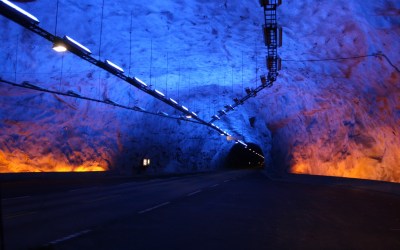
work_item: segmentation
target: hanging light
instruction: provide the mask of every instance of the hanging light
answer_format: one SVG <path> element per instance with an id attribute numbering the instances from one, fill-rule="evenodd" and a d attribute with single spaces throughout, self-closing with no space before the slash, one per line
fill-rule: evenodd
<path id="1" fill-rule="evenodd" d="M 19 19 L 36 25 L 39 24 L 39 20 L 36 17 L 14 4 L 9 1 L 5 0 L 0 0 L 0 10 L 4 9 L 3 8 L 8 11 L 11 12 L 19 18 Z"/>
<path id="2" fill-rule="evenodd" d="M 66 52 L 68 50 L 65 44 L 66 43 L 64 43 L 60 40 L 56 40 L 53 45 L 52 49 L 57 52 Z"/>
<path id="3" fill-rule="evenodd" d="M 188 108 L 182 105 L 182 107 L 181 105 L 182 109 L 186 110 L 184 111 L 189 111 Z"/>
<path id="4" fill-rule="evenodd" d="M 226 111 L 222 110 L 220 110 L 218 111 L 219 115 L 223 116 L 221 115 L 226 115 L 227 114 Z"/>
<path id="5" fill-rule="evenodd" d="M 137 106 L 136 105 L 133 109 L 137 111 L 145 112 L 144 111 L 146 110 L 144 108 Z"/>
<path id="6" fill-rule="evenodd" d="M 233 105 L 225 105 L 224 107 L 228 110 L 233 110 L 235 109 L 231 106 Z"/>
<path id="7" fill-rule="evenodd" d="M 165 97 L 165 94 L 156 89 L 154 90 L 159 96 L 164 97 Z"/>
<path id="8" fill-rule="evenodd" d="M 235 98 L 233 99 L 237 106 L 238 105 L 239 105 L 243 104 L 243 101 L 242 101 L 237 98 Z"/>
<path id="9" fill-rule="evenodd" d="M 73 39 L 68 36 L 65 35 L 63 38 L 65 42 L 66 43 L 70 46 L 79 51 L 85 54 L 90 54 L 92 53 L 89 49 Z"/>
<path id="10" fill-rule="evenodd" d="M 220 120 L 221 118 L 217 115 L 213 115 L 212 118 L 216 120 Z"/>
<path id="11" fill-rule="evenodd" d="M 178 102 L 171 98 L 169 98 L 169 101 L 176 105 L 178 105 Z"/>
<path id="12" fill-rule="evenodd" d="M 246 86 L 245 91 L 248 95 L 252 93 L 252 91 L 248 86 L 247 88 Z"/>
<path id="13" fill-rule="evenodd" d="M 124 73 L 124 70 L 119 66 L 112 62 L 108 60 L 105 60 L 105 64 L 107 67 L 109 69 L 116 72 L 120 73 Z"/>
<path id="14" fill-rule="evenodd" d="M 133 80 L 137 83 L 144 87 L 147 87 L 148 85 L 138 78 L 137 77 L 133 77 Z"/>

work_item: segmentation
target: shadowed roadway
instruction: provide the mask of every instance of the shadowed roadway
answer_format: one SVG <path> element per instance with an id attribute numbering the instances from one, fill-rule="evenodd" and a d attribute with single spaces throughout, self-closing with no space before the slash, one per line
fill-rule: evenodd
<path id="1" fill-rule="evenodd" d="M 400 249 L 400 196 L 386 193 L 353 188 L 349 186 L 314 183 L 285 182 L 268 178 L 262 172 L 243 170 L 144 181 L 138 182 L 125 180 L 120 183 L 115 183 L 62 191 L 3 199 L 3 209 L 5 223 L 6 249 L 27 249 L 31 248 L 54 249 Z"/>

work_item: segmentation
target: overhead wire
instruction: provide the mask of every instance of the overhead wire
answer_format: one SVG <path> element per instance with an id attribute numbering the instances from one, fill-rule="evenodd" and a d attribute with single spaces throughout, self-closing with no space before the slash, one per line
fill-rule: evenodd
<path id="1" fill-rule="evenodd" d="M 104 100 L 94 98 L 85 96 L 82 96 L 71 91 L 64 92 L 51 90 L 34 85 L 26 81 L 20 84 L 5 80 L 0 78 L 0 82 L 13 86 L 22 88 L 29 89 L 41 92 L 54 94 L 79 99 L 81 99 L 93 102 L 101 103 L 112 106 L 129 110 L 157 116 L 166 118 L 171 119 L 179 120 L 192 123 L 203 124 L 195 120 L 186 119 L 181 117 L 176 117 L 168 115 L 168 116 L 161 114 L 157 112 L 153 112 L 144 110 L 140 110 L 137 106 L 131 107 L 125 105 L 119 104 L 113 101 L 108 99 Z"/>
<path id="2" fill-rule="evenodd" d="M 380 52 L 375 52 L 377 53 L 363 55 L 359 55 L 347 57 L 326 58 L 318 59 L 282 59 L 282 61 L 293 62 L 314 62 L 329 61 L 333 61 L 352 60 L 361 58 L 372 57 L 383 57 L 396 71 L 400 73 L 400 69 L 395 65 L 394 64 L 384 53 Z"/>

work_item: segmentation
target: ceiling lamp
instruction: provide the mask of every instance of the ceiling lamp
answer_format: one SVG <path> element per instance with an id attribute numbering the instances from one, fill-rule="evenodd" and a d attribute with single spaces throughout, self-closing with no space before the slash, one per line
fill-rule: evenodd
<path id="1" fill-rule="evenodd" d="M 169 101 L 176 105 L 178 105 L 178 102 L 171 98 L 169 98 Z"/>
<path id="2" fill-rule="evenodd" d="M 35 25 L 39 24 L 39 20 L 36 17 L 14 4 L 9 1 L 5 0 L 0 0 L 0 11 L 3 12 L 3 9 L 13 13 L 18 19 Z"/>
<path id="3" fill-rule="evenodd" d="M 76 50 L 80 51 L 82 53 L 86 54 L 90 54 L 92 53 L 89 49 L 73 39 L 68 36 L 65 35 L 64 38 L 63 37 L 65 43 L 69 46 L 75 49 Z"/>
<path id="4" fill-rule="evenodd" d="M 108 60 L 105 60 L 105 64 L 107 67 L 109 69 L 115 72 L 120 73 L 124 73 L 124 70 L 119 66 Z"/>
<path id="5" fill-rule="evenodd" d="M 66 45 L 61 42 L 56 42 L 58 43 L 54 43 L 52 49 L 57 52 L 66 52 L 67 50 Z"/>
<path id="6" fill-rule="evenodd" d="M 149 86 L 140 79 L 136 77 L 131 78 L 133 79 L 134 83 L 138 84 L 142 87 L 146 87 Z"/>
<path id="7" fill-rule="evenodd" d="M 156 89 L 154 90 L 159 96 L 164 97 L 165 97 L 165 94 Z"/>
<path id="8" fill-rule="evenodd" d="M 221 118 L 217 115 L 213 115 L 212 118 L 216 120 L 220 120 Z"/>

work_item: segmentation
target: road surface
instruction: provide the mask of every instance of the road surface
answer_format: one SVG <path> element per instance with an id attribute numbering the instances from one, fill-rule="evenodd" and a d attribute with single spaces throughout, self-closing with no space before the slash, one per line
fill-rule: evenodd
<path id="1" fill-rule="evenodd" d="M 3 198 L 3 217 L 6 249 L 204 249 L 400 249 L 400 196 L 381 192 L 369 191 L 340 186 L 308 183 L 286 182 L 269 179 L 262 171 L 240 170 L 143 181 L 125 180 L 105 185 L 82 186 L 76 189 L 68 189 L 68 183 L 63 183 L 63 188 L 52 191 L 52 184 L 47 191 L 19 193 L 14 197 Z"/>

